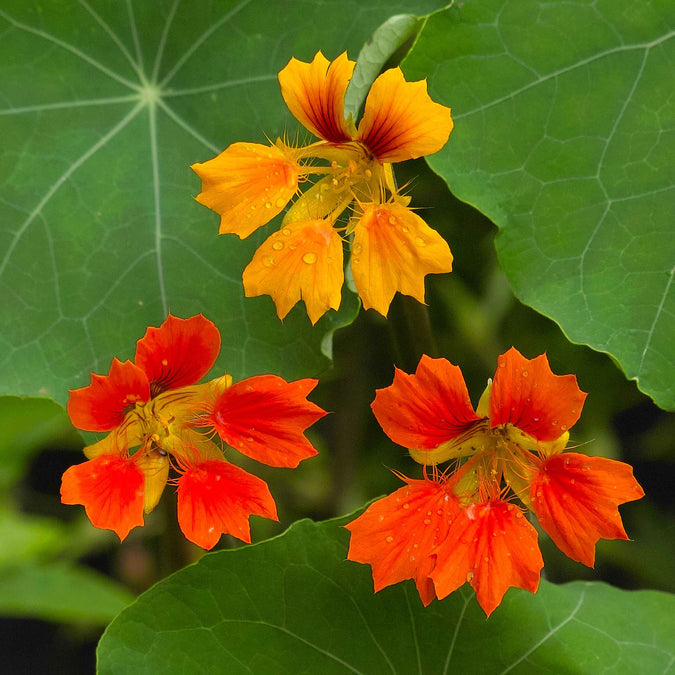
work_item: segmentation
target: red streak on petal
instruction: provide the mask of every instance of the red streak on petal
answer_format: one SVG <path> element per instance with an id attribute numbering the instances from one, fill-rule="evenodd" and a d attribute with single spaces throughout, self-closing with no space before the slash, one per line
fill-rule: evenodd
<path id="1" fill-rule="evenodd" d="M 213 366 L 220 350 L 220 334 L 215 325 L 201 314 L 185 319 L 175 317 L 170 314 L 159 328 L 149 327 L 144 336 L 137 343 L 135 362 L 146 373 L 150 382 L 153 396 L 167 390 L 197 383 Z"/>

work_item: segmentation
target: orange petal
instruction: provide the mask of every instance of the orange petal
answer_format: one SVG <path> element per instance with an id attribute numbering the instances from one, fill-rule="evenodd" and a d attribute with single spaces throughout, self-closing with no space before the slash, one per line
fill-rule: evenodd
<path id="1" fill-rule="evenodd" d="M 96 458 L 69 468 L 62 477 L 61 500 L 63 504 L 83 504 L 90 520 L 95 527 L 114 530 L 122 541 L 132 528 L 143 525 L 144 489 L 144 474 L 133 460 L 116 455 L 102 455 Z"/>
<path id="2" fill-rule="evenodd" d="M 587 394 L 580 390 L 574 375 L 557 376 L 552 373 L 546 355 L 541 355 L 531 360 L 522 356 L 514 347 L 500 357 L 490 396 L 490 420 L 492 428 L 509 423 L 540 441 L 553 441 L 564 433 L 578 421 Z"/>
<path id="3" fill-rule="evenodd" d="M 447 243 L 418 216 L 400 203 L 387 203 L 367 207 L 355 228 L 352 250 L 351 267 L 356 287 L 366 309 L 373 308 L 385 316 L 396 291 L 415 297 L 419 302 L 424 302 L 424 278 L 426 274 L 451 272 L 453 258 Z"/>
<path id="4" fill-rule="evenodd" d="M 503 500 L 496 499 L 469 505 L 453 522 L 444 541 L 436 550 L 437 558 L 435 570 L 431 574 L 439 600 L 445 597 L 468 581 L 475 590 L 478 602 L 488 616 L 498 606 L 509 587 L 514 586 L 536 593 L 543 561 L 537 542 L 537 533 L 518 507 Z"/>
<path id="5" fill-rule="evenodd" d="M 331 64 L 319 50 L 310 64 L 292 58 L 278 76 L 282 95 L 290 111 L 311 133 L 325 140 L 337 143 L 351 140 L 351 135 L 344 117 L 344 96 L 356 63 L 349 60 L 346 53 L 341 54 Z"/>
<path id="6" fill-rule="evenodd" d="M 267 146 L 251 143 L 234 143 L 216 157 L 204 163 L 197 163 L 191 167 L 202 180 L 202 191 L 195 199 L 221 215 L 219 234 L 234 233 L 243 239 L 278 215 L 297 191 L 300 169 L 291 150 L 282 144 Z"/>
<path id="7" fill-rule="evenodd" d="M 285 226 L 266 240 L 257 250 L 252 260 L 243 272 L 243 281 L 246 297 L 253 297 L 266 294 L 271 296 L 276 305 L 278 317 L 282 320 L 300 299 L 304 300 L 310 320 L 314 325 L 329 308 L 338 310 L 341 299 L 341 288 L 344 280 L 342 242 L 338 232 L 327 221 L 315 220 L 307 222 L 292 223 Z"/>
<path id="8" fill-rule="evenodd" d="M 67 411 L 72 423 L 76 428 L 87 431 L 109 431 L 120 425 L 123 421 L 127 411 L 140 401 L 144 402 L 150 400 L 150 385 L 144 372 L 130 361 L 121 362 L 114 357 L 107 377 L 91 373 L 90 385 L 74 390 L 70 390 Z"/>
<path id="9" fill-rule="evenodd" d="M 212 459 L 193 465 L 178 480 L 178 519 L 180 527 L 187 539 L 207 550 L 213 548 L 223 533 L 230 534 L 250 544 L 249 515 L 257 515 L 278 521 L 275 503 L 265 482 L 259 478 L 223 460 Z"/>
<path id="10" fill-rule="evenodd" d="M 562 551 L 569 557 L 590 567 L 594 566 L 595 544 L 600 539 L 628 539 L 624 529 L 618 509 L 618 505 L 641 498 L 644 492 L 633 476 L 632 467 L 624 463 L 600 457 L 591 457 L 577 453 L 563 453 L 549 457 L 542 462 L 540 470 L 531 483 L 529 494 L 533 509 L 542 527 Z"/>
<path id="11" fill-rule="evenodd" d="M 443 443 L 460 435 L 471 427 L 480 418 L 474 413 L 465 383 L 460 369 L 443 358 L 434 359 L 423 354 L 414 375 L 409 375 L 396 368 L 392 385 L 376 391 L 376 396 L 371 407 L 384 432 L 396 443 L 406 448 L 424 449 L 429 450 L 436 448 Z"/>
<path id="12" fill-rule="evenodd" d="M 149 327 L 143 337 L 137 342 L 135 362 L 146 374 L 151 384 L 151 392 L 154 397 L 164 391 L 197 383 L 211 368 L 217 359 L 221 343 L 219 331 L 213 323 L 200 314 L 186 319 L 175 317 L 170 314 L 160 327 Z"/>
<path id="13" fill-rule="evenodd" d="M 426 81 L 406 82 L 399 67 L 384 71 L 374 82 L 366 100 L 363 117 L 358 128 L 358 140 L 365 144 L 375 157 L 382 162 L 398 162 L 432 154 L 441 149 L 445 144 L 453 127 L 450 109 L 431 100 L 427 92 Z"/>
<path id="14" fill-rule="evenodd" d="M 303 434 L 308 427 L 326 414 L 321 408 L 306 400 L 306 396 L 314 389 L 319 380 L 304 379 L 289 383 L 275 375 L 263 375 L 246 379 L 229 387 L 215 402 L 209 418 L 221 439 L 247 456 L 271 466 L 295 468 L 302 460 L 318 453 Z"/>
<path id="15" fill-rule="evenodd" d="M 444 539 L 452 521 L 460 511 L 459 503 L 446 482 L 426 480 L 414 480 L 402 477 L 407 484 L 392 494 L 371 504 L 363 514 L 345 526 L 351 533 L 348 560 L 371 565 L 375 593 L 385 587 L 410 578 L 414 579 L 423 604 L 427 606 L 436 595 L 429 577 L 436 563 L 435 556 L 432 552 Z"/>

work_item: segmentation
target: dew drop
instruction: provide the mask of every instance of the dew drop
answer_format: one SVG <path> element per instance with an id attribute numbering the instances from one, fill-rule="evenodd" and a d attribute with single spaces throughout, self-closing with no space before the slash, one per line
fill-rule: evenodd
<path id="1" fill-rule="evenodd" d="M 390 216 L 388 220 L 390 224 L 395 225 L 397 221 L 396 222 L 396 217 L 392 215 L 393 216 Z"/>
<path id="2" fill-rule="evenodd" d="M 566 426 L 568 425 L 563 424 L 562 423 L 560 427 L 562 431 L 566 431 L 568 427 Z"/>
<path id="3" fill-rule="evenodd" d="M 575 484 L 575 479 L 571 479 L 570 482 L 572 485 Z"/>
<path id="4" fill-rule="evenodd" d="M 499 367 L 501 368 L 505 368 L 506 364 L 504 360 L 500 360 L 498 363 Z"/>
<path id="5" fill-rule="evenodd" d="M 317 260 L 317 256 L 316 254 L 312 252 L 307 252 L 309 253 L 305 253 L 302 257 L 303 262 L 307 264 L 315 264 Z"/>
<path id="6" fill-rule="evenodd" d="M 390 535 L 386 537 L 386 541 L 389 543 L 392 543 L 394 539 L 393 536 Z"/>
<path id="7" fill-rule="evenodd" d="M 379 520 L 380 522 L 384 521 L 384 516 L 382 515 L 379 516 Z"/>
<path id="8" fill-rule="evenodd" d="M 516 515 L 517 518 L 522 518 L 523 516 L 522 512 L 518 512 Z"/>
<path id="9" fill-rule="evenodd" d="M 529 371 L 525 370 L 522 371 L 522 376 L 526 378 L 529 376 Z"/>
<path id="10" fill-rule="evenodd" d="M 422 238 L 421 237 L 417 237 L 415 240 L 415 242 L 418 246 L 422 247 L 426 245 L 426 241 Z"/>
<path id="11" fill-rule="evenodd" d="M 403 226 L 402 225 L 401 230 L 403 233 L 407 233 L 409 232 L 409 228 L 405 226 Z"/>
<path id="12" fill-rule="evenodd" d="M 265 208 L 270 209 L 272 208 L 272 203 L 271 201 L 267 201 L 266 203 L 265 201 Z"/>
<path id="13" fill-rule="evenodd" d="M 273 257 L 269 256 L 265 256 L 264 258 L 263 256 L 263 265 L 266 267 L 270 267 L 274 266 L 275 262 Z"/>
<path id="14" fill-rule="evenodd" d="M 286 201 L 284 198 L 278 198 L 275 203 L 276 205 L 276 207 L 281 208 L 285 205 Z"/>
<path id="15" fill-rule="evenodd" d="M 425 519 L 423 520 L 425 521 L 423 521 L 425 525 L 429 525 L 431 522 L 431 520 L 427 518 Z"/>
<path id="16" fill-rule="evenodd" d="M 163 366 L 168 366 L 168 360 L 163 358 L 161 362 Z"/>
<path id="17" fill-rule="evenodd" d="M 272 246 L 273 249 L 277 251 L 279 251 L 283 249 L 284 247 L 284 243 L 280 241 L 275 241 Z"/>
<path id="18" fill-rule="evenodd" d="M 534 418 L 533 416 L 533 421 L 534 423 L 538 423 L 540 420 L 540 418 L 535 416 Z"/>
<path id="19" fill-rule="evenodd" d="M 552 420 L 551 424 L 555 426 L 559 425 L 558 424 L 558 420 Z"/>
<path id="20" fill-rule="evenodd" d="M 403 503 L 403 509 L 407 509 L 406 510 L 410 508 L 410 507 L 409 503 L 405 503 L 404 505 Z"/>
<path id="21" fill-rule="evenodd" d="M 291 229 L 287 228 L 283 228 L 281 231 L 281 233 L 285 236 L 290 236 L 292 233 Z"/>
<path id="22" fill-rule="evenodd" d="M 360 253 L 362 249 L 362 245 L 359 243 L 358 243 L 354 245 L 352 251 L 356 254 Z"/>
<path id="23" fill-rule="evenodd" d="M 410 557 L 410 561 L 413 562 L 415 562 L 416 559 L 415 556 L 411 555 Z"/>
<path id="24" fill-rule="evenodd" d="M 256 205 L 254 204 L 252 204 L 250 208 L 251 208 L 252 212 L 253 211 L 256 209 Z"/>

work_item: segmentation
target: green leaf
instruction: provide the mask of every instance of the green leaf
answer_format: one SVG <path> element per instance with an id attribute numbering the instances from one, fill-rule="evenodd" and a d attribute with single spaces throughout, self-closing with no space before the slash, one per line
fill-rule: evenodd
<path id="1" fill-rule="evenodd" d="M 202 312 L 217 323 L 224 336 L 218 367 L 237 378 L 272 371 L 289 378 L 317 373 L 328 366 L 331 331 L 354 320 L 358 300 L 345 290 L 342 307 L 312 328 L 303 309 L 297 307 L 282 324 L 269 297 L 244 299 L 240 275 L 265 231 L 242 242 L 235 236 L 217 236 L 218 217 L 194 201 L 200 182 L 188 166 L 209 159 L 233 141 L 262 141 L 298 128 L 282 102 L 276 76 L 291 56 L 309 60 L 319 48 L 332 58 L 347 48 L 354 56 L 379 24 L 401 11 L 427 13 L 442 5 L 438 0 L 327 0 L 314 4 L 296 0 L 279 3 L 249 0 L 197 4 L 177 1 L 68 3 L 7 0 L 0 10 L 0 123 L 1 127 L 0 270 L 0 365 L 3 375 L 0 392 L 50 396 L 63 403 L 67 388 L 86 385 L 90 371 L 107 372 L 112 357 L 128 358 L 148 325 L 158 325 L 170 311 L 182 317 Z"/>
<path id="2" fill-rule="evenodd" d="M 476 206 L 501 228 L 496 241 L 500 262 L 518 298 L 556 321 L 570 339 L 613 355 L 629 378 L 664 408 L 675 408 L 675 284 L 675 240 L 672 215 L 675 210 L 675 69 L 675 4 L 666 0 L 617 0 L 595 3 L 578 0 L 556 3 L 535 0 L 463 2 L 430 17 L 404 65 L 407 77 L 429 77 L 431 97 L 452 107 L 456 125 L 449 144 L 429 161 L 459 198 Z"/>
<path id="3" fill-rule="evenodd" d="M 373 593 L 369 567 L 345 561 L 348 533 L 340 526 L 350 518 L 321 523 L 300 520 L 283 535 L 257 545 L 206 555 L 199 563 L 182 570 L 153 587 L 117 617 L 102 636 L 98 653 L 100 675 L 159 672 L 164 673 L 346 673 L 463 673 L 609 673 L 664 672 L 673 660 L 672 639 L 675 629 L 675 599 L 667 594 L 655 592 L 625 592 L 598 583 L 580 583 L 558 586 L 543 582 L 537 595 L 511 589 L 488 621 L 467 587 L 424 609 L 411 581 Z"/>
<path id="4" fill-rule="evenodd" d="M 61 622 L 83 622 L 104 624 L 108 622 L 134 599 L 128 591 L 106 577 L 93 571 L 67 564 L 54 563 L 49 565 L 25 564 L 11 568 L 3 567 L 0 579 L 0 614 L 6 616 L 29 617 Z"/>

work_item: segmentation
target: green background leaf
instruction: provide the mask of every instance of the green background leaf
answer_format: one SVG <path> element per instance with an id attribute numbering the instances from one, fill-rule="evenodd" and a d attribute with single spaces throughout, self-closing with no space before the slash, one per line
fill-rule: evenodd
<path id="1" fill-rule="evenodd" d="M 348 48 L 353 58 L 378 25 L 401 11 L 427 13 L 443 4 L 429 0 L 386 2 L 371 0 L 272 3 L 256 0 L 233 2 L 71 3 L 6 1 L 0 10 L 0 127 L 2 131 L 0 222 L 0 287 L 3 299 L 0 309 L 0 393 L 47 395 L 63 403 L 67 388 L 86 385 L 89 371 L 107 372 L 111 357 L 128 358 L 148 325 L 158 325 L 169 311 L 185 317 L 202 311 L 222 329 L 223 346 L 217 367 L 239 377 L 272 371 L 289 378 L 314 374 L 326 368 L 331 346 L 325 335 L 354 319 L 357 298 L 345 290 L 340 313 L 330 312 L 314 330 L 299 307 L 281 324 L 268 297 L 244 299 L 240 275 L 265 231 L 242 242 L 235 236 L 217 237 L 218 217 L 192 200 L 200 184 L 188 165 L 211 158 L 234 140 L 260 141 L 298 128 L 281 100 L 276 75 L 292 56 L 307 60 L 320 48 L 331 58 Z"/>
<path id="2" fill-rule="evenodd" d="M 467 586 L 424 609 L 411 581 L 373 593 L 369 567 L 345 561 L 348 534 L 341 526 L 348 518 L 318 524 L 301 520 L 279 537 L 257 545 L 206 555 L 200 562 L 177 573 L 156 585 L 120 614 L 107 629 L 99 645 L 99 672 L 103 675 L 140 672 L 261 673 L 434 673 L 600 673 L 664 673 L 673 660 L 672 639 L 675 629 L 675 598 L 652 591 L 624 592 L 599 583 L 574 583 L 558 587 L 543 581 L 537 596 L 512 588 L 488 621 Z"/>
<path id="3" fill-rule="evenodd" d="M 613 355 L 630 378 L 662 407 L 675 409 L 675 287 L 672 283 L 675 266 L 675 97 L 675 3 L 665 0 L 548 3 L 535 0 L 488 0 L 461 3 L 430 17 L 403 68 L 409 78 L 428 77 L 431 96 L 452 107 L 456 125 L 448 145 L 429 161 L 459 198 L 476 206 L 501 228 L 496 240 L 500 262 L 518 298 L 558 322 L 570 339 Z"/>

